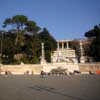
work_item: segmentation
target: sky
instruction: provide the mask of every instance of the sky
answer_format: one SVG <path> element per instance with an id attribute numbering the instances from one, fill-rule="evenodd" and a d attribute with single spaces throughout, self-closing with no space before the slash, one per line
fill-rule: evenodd
<path id="1" fill-rule="evenodd" d="M 75 39 L 82 38 L 84 37 L 84 33 L 91 29 L 96 25 L 100 24 L 100 0 L 0 0 L 0 29 L 2 29 L 2 25 L 4 20 L 7 18 L 11 17 L 18 14 L 27 16 L 30 19 L 34 21 L 42 28 L 46 27 L 53 37 L 58 40 L 65 39 Z"/>

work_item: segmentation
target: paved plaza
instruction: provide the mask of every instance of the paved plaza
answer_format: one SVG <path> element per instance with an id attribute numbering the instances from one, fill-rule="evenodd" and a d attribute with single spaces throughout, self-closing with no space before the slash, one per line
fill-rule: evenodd
<path id="1" fill-rule="evenodd" d="M 98 75 L 81 75 L 63 76 L 49 76 L 42 78 L 40 76 L 24 75 L 20 76 L 10 75 L 9 76 L 1 75 L 0 78 L 0 100 L 100 100 L 100 76 Z"/>

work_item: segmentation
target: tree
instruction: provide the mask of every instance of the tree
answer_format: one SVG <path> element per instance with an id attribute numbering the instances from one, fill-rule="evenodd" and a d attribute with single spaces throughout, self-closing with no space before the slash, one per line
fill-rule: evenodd
<path id="1" fill-rule="evenodd" d="M 28 20 L 27 16 L 24 16 L 24 15 L 16 15 L 10 18 L 5 19 L 4 23 L 3 23 L 3 27 L 5 28 L 5 27 L 7 27 L 8 25 L 13 26 L 13 30 L 15 28 L 17 34 L 17 36 L 16 36 L 16 41 L 15 44 L 17 44 L 18 43 L 18 39 L 20 39 L 20 36 L 23 36 L 23 33 L 26 33 L 26 30 L 27 32 L 35 33 L 36 34 L 40 30 L 40 27 L 39 26 L 37 26 L 37 24 L 33 21 Z M 20 35 L 21 33 L 22 35 Z M 19 35 L 20 35 L 20 36 Z"/>
<path id="2" fill-rule="evenodd" d="M 14 25 L 12 26 L 17 29 L 19 32 L 19 30 L 23 30 L 25 26 L 25 24 L 28 20 L 28 18 L 26 16 L 22 15 L 15 15 L 17 16 L 12 16 L 14 17 L 10 18 L 5 19 L 4 24 L 3 22 L 3 26 L 4 28 L 8 26 L 8 25 L 12 25 L 10 26 Z"/>
<path id="3" fill-rule="evenodd" d="M 13 26 L 14 29 L 15 27 L 17 35 L 15 44 L 17 44 L 18 43 L 19 33 L 21 34 L 23 32 L 20 32 L 24 29 L 25 25 L 25 24 L 28 20 L 28 18 L 26 16 L 22 15 L 18 15 L 14 16 L 12 18 L 8 18 L 4 21 L 3 26 L 4 28 L 8 26 L 8 25 Z"/>
<path id="4" fill-rule="evenodd" d="M 91 44 L 88 52 L 89 52 L 89 56 L 94 57 L 95 61 L 100 61 L 100 25 L 96 25 L 93 29 L 85 33 L 85 36 L 88 38 L 92 38 L 93 40 Z"/>
<path id="5" fill-rule="evenodd" d="M 37 34 L 37 33 L 41 28 L 38 26 L 37 25 L 34 21 L 28 20 L 30 21 L 27 21 L 25 25 L 26 25 L 25 29 L 29 32 L 32 32 L 33 34 Z"/>
<path id="6" fill-rule="evenodd" d="M 3 56 L 4 54 L 3 58 L 2 56 L 3 64 L 20 64 L 22 62 L 27 63 L 31 63 L 31 64 L 35 63 L 39 63 L 40 62 L 41 50 L 41 43 L 44 42 L 45 46 L 45 57 L 48 62 L 50 62 L 51 52 L 55 50 L 56 48 L 56 41 L 53 37 L 53 35 L 52 37 L 46 28 L 45 28 L 41 31 L 38 30 L 42 29 L 36 24 L 37 23 L 33 21 L 28 19 L 26 16 L 22 15 L 17 15 L 10 18 L 6 19 L 5 20 L 3 24 L 3 27 L 12 26 L 10 29 L 5 32 L 3 40 Z M 0 38 L 2 38 L 2 34 L 0 34 Z"/>
<path id="7" fill-rule="evenodd" d="M 39 37 L 42 43 L 43 41 L 45 48 L 45 57 L 48 62 L 52 61 L 51 60 L 51 52 L 55 50 L 56 50 L 57 46 L 57 42 L 56 41 L 53 37 L 54 36 L 51 36 L 49 32 L 45 27 L 41 33 L 40 31 Z"/>
<path id="8" fill-rule="evenodd" d="M 6 33 L 3 33 L 2 43 L 2 47 L 0 45 L 0 51 L 1 49 L 2 48 L 2 63 L 10 64 L 8 63 L 13 62 L 13 58 L 15 49 L 14 42 L 15 38 L 15 34 L 13 34 L 5 32 Z M 1 33 L 0 36 L 1 38 Z"/>

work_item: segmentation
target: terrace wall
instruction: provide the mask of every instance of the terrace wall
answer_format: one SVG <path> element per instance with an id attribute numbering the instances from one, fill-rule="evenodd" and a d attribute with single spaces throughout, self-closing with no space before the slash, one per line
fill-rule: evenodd
<path id="1" fill-rule="evenodd" d="M 90 71 L 95 73 L 96 71 L 100 71 L 100 62 L 98 63 L 87 63 L 83 64 L 79 63 L 79 68 L 80 72 L 89 72 Z"/>
<path id="2" fill-rule="evenodd" d="M 22 65 L 1 65 L 0 69 L 2 74 L 5 74 L 6 71 L 11 72 L 13 74 L 40 74 L 40 73 L 43 68 L 40 64 L 26 64 Z"/>
<path id="3" fill-rule="evenodd" d="M 28 64 L 14 65 L 0 65 L 0 72 L 1 74 L 5 74 L 6 71 L 11 72 L 13 74 L 27 74 L 28 71 L 28 74 L 40 74 L 42 70 L 48 70 L 48 72 L 52 69 L 57 67 L 57 65 L 55 65 L 48 63 L 50 64 L 48 64 L 45 66 L 44 67 L 40 64 Z M 79 63 L 78 65 L 79 67 L 79 71 L 84 73 L 85 72 L 89 72 L 90 71 L 96 73 L 98 71 L 100 71 L 100 62 L 98 63 L 84 63 L 86 64 Z M 73 67 L 75 67 L 74 65 Z"/>

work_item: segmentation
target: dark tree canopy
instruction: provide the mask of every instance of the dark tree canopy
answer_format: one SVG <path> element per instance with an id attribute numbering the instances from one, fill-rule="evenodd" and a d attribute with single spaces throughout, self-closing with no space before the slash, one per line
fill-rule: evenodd
<path id="1" fill-rule="evenodd" d="M 37 26 L 36 22 L 33 21 L 28 19 L 28 17 L 23 15 L 16 15 L 10 18 L 5 19 L 4 23 L 3 24 L 4 29 L 5 28 L 9 25 L 13 27 L 13 30 L 15 27 L 15 30 L 20 31 L 18 30 L 22 31 L 20 30 L 25 30 L 29 32 L 37 32 L 41 29 L 39 28 L 41 27 Z"/>
<path id="2" fill-rule="evenodd" d="M 92 38 L 90 37 L 95 37 L 96 35 L 94 30 L 93 29 L 85 33 L 85 37 Z"/>
<path id="3" fill-rule="evenodd" d="M 85 33 L 85 36 L 89 38 L 93 38 L 93 40 L 88 51 L 87 51 L 89 56 L 94 58 L 95 61 L 100 61 L 100 25 L 95 26 L 92 30 L 91 30 Z"/>
<path id="4" fill-rule="evenodd" d="M 57 46 L 56 40 L 52 37 L 54 36 L 51 36 L 47 29 L 45 27 L 41 33 L 40 31 L 39 37 L 42 43 L 43 42 L 45 45 L 45 55 L 48 62 L 52 61 L 51 60 L 51 52 L 55 50 Z"/>
<path id="5" fill-rule="evenodd" d="M 28 63 L 32 63 L 30 64 L 36 63 L 40 63 L 41 51 L 41 43 L 44 42 L 45 48 L 45 57 L 48 62 L 50 62 L 51 58 L 51 52 L 56 49 L 56 41 L 46 28 L 45 27 L 42 31 L 41 28 L 33 21 L 28 19 L 26 16 L 22 15 L 17 15 L 10 18 L 5 19 L 4 24 L 3 22 L 3 27 L 6 29 L 7 26 L 13 26 L 8 30 L 4 31 L 0 31 L 0 40 L 3 40 L 1 41 L 0 42 L 0 53 L 2 53 L 2 54 L 1 59 L 2 57 L 2 63 L 5 64 L 20 64 L 21 62 Z M 3 35 L 3 39 L 2 37 Z M 2 47 L 1 45 L 2 43 Z M 2 52 L 1 51 L 2 49 Z"/>

